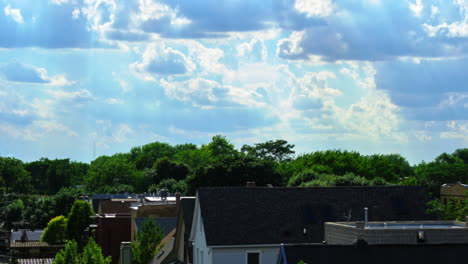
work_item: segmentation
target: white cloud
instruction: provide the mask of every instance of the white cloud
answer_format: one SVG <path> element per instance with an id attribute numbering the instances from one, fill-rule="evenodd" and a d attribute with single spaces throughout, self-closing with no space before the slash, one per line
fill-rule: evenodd
<path id="1" fill-rule="evenodd" d="M 108 98 L 107 100 L 106 98 L 106 103 L 109 104 L 123 104 L 124 102 L 123 100 L 114 98 Z"/>
<path id="2" fill-rule="evenodd" d="M 114 126 L 110 120 L 96 120 L 96 124 L 100 130 L 90 133 L 89 135 L 96 143 L 97 146 L 102 147 L 108 149 L 112 146 L 109 146 L 116 143 L 123 143 L 129 140 L 131 135 L 134 134 L 134 130 L 128 124 L 122 123 Z"/>
<path id="3" fill-rule="evenodd" d="M 423 10 L 424 6 L 422 2 L 422 0 L 415 0 L 415 2 L 412 2 L 408 0 L 407 1 L 409 5 L 410 10 L 412 11 L 415 16 L 420 17 Z"/>
<path id="4" fill-rule="evenodd" d="M 324 17 L 328 16 L 333 12 L 334 8 L 334 6 L 331 0 L 296 0 L 294 6 L 294 8 L 298 11 L 307 15 L 307 17 L 314 17 L 312 16 L 320 17 Z"/>
<path id="5" fill-rule="evenodd" d="M 17 139 L 29 141 L 36 141 L 57 136 L 61 136 L 65 135 L 68 137 L 77 137 L 80 135 L 68 127 L 54 120 L 34 120 L 31 124 L 24 126 L 18 125 L 14 125 L 6 122 L 0 123 L 0 131 L 2 131 L 4 135 Z"/>
<path id="6" fill-rule="evenodd" d="M 304 51 L 302 47 L 301 48 L 301 43 L 305 33 L 305 31 L 293 31 L 289 37 L 290 38 L 281 39 L 278 41 L 277 48 L 277 53 L 278 55 L 282 55 L 286 57 L 297 58 L 303 55 L 301 55 Z"/>
<path id="7" fill-rule="evenodd" d="M 69 80 L 62 74 L 57 75 L 53 76 L 49 76 L 48 72 L 45 68 L 37 67 L 33 65 L 26 64 L 17 62 L 12 62 L 4 65 L 0 65 L 0 76 L 4 75 L 3 76 L 6 80 L 11 82 L 26 83 L 31 83 L 44 84 L 56 86 L 62 86 L 74 84 L 74 82 Z"/>
<path id="8" fill-rule="evenodd" d="M 416 131 L 415 134 L 416 139 L 422 142 L 430 141 L 432 140 L 432 136 L 428 135 L 427 132 L 428 131 Z"/>
<path id="9" fill-rule="evenodd" d="M 161 75 L 182 75 L 189 74 L 195 70 L 196 66 L 186 55 L 179 51 L 170 47 L 168 47 L 162 43 L 149 45 L 142 55 L 142 62 L 136 62 L 130 65 L 130 68 L 139 76 L 146 80 L 155 80 L 153 76 L 154 74 Z"/>
<path id="10" fill-rule="evenodd" d="M 4 13 L 5 15 L 10 17 L 16 22 L 20 24 L 22 24 L 24 21 L 22 14 L 21 16 L 21 11 L 18 7 L 18 9 L 13 8 L 12 9 L 10 5 L 7 5 L 4 9 Z"/>
<path id="11" fill-rule="evenodd" d="M 70 92 L 61 90 L 54 90 L 50 89 L 46 91 L 56 99 L 59 100 L 64 100 L 77 102 L 77 103 L 89 101 L 95 99 L 91 92 L 87 89 L 83 89 L 78 91 L 74 91 Z"/>
<path id="12" fill-rule="evenodd" d="M 53 4 L 59 5 L 66 4 L 71 2 L 75 2 L 75 0 L 49 0 L 49 2 L 51 2 Z"/>
<path id="13" fill-rule="evenodd" d="M 431 13 L 430 17 L 433 18 L 434 18 L 438 15 L 436 14 L 439 14 L 439 8 L 436 6 L 435 5 L 431 5 Z"/>
<path id="14" fill-rule="evenodd" d="M 464 141 L 466 145 L 468 142 L 468 121 L 466 120 L 454 120 L 447 122 L 447 128 L 450 130 L 439 133 L 441 138 L 450 139 L 458 139 Z"/>
<path id="15" fill-rule="evenodd" d="M 254 58 L 261 61 L 265 61 L 267 59 L 268 55 L 267 49 L 263 41 L 254 38 L 249 42 L 245 42 L 237 46 L 236 51 L 237 49 L 237 55 L 240 57 Z"/>
<path id="16" fill-rule="evenodd" d="M 80 13 L 80 9 L 76 8 L 72 11 L 72 15 L 73 19 L 78 19 L 80 15 L 81 11 Z"/>

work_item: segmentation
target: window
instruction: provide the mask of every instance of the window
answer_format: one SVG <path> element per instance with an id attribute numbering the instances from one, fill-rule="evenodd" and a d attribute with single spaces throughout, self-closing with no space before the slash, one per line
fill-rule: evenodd
<path id="1" fill-rule="evenodd" d="M 260 264 L 260 261 L 261 253 L 258 251 L 254 252 L 246 252 L 247 256 L 246 255 L 247 260 L 247 264 Z"/>

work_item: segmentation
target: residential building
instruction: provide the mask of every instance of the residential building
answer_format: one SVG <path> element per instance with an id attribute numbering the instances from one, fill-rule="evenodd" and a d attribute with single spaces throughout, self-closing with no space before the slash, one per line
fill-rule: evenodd
<path id="1" fill-rule="evenodd" d="M 440 198 L 442 203 L 447 204 L 448 201 L 452 199 L 457 200 L 468 200 L 468 184 L 464 184 L 459 182 L 458 183 L 452 184 L 443 184 L 441 187 L 440 194 Z"/>
<path id="2" fill-rule="evenodd" d="M 300 188 L 265 188 L 261 187 L 251 188 L 234 187 L 230 188 L 198 188 L 194 209 L 193 221 L 190 234 L 190 240 L 193 244 L 193 263 L 230 263 L 261 264 L 275 263 L 281 243 L 315 243 L 324 241 L 324 222 L 333 221 L 364 221 L 364 207 L 369 207 L 368 216 L 371 220 L 402 221 L 427 220 L 432 216 L 427 215 L 425 211 L 426 203 L 430 200 L 426 188 L 415 186 L 387 186 L 385 187 L 322 187 Z"/>

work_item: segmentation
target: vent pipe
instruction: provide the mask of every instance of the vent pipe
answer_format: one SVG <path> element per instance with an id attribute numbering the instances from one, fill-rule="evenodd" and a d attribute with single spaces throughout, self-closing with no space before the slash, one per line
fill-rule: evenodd
<path id="1" fill-rule="evenodd" d="M 367 226 L 368 224 L 368 209 L 366 206 L 364 209 L 364 218 L 365 216 L 364 222 L 364 226 Z"/>

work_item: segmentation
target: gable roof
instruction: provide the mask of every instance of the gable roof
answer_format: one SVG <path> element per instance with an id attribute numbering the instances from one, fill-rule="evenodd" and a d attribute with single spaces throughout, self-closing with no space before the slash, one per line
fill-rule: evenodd
<path id="1" fill-rule="evenodd" d="M 364 206 L 369 208 L 369 221 L 390 220 L 428 220 L 429 216 L 424 211 L 429 198 L 426 188 L 415 186 L 389 186 L 387 187 L 322 187 L 300 188 L 246 188 L 242 187 L 216 188 L 199 188 L 198 193 L 201 214 L 208 246 L 225 245 L 242 245 L 322 242 L 324 235 L 323 222 L 346 221 L 346 216 L 351 221 L 364 221 Z"/>
<path id="2" fill-rule="evenodd" d="M 182 198 L 180 201 L 181 210 L 183 211 L 183 218 L 185 229 L 185 236 L 188 237 L 190 233 L 194 211 L 195 205 L 195 198 Z"/>

